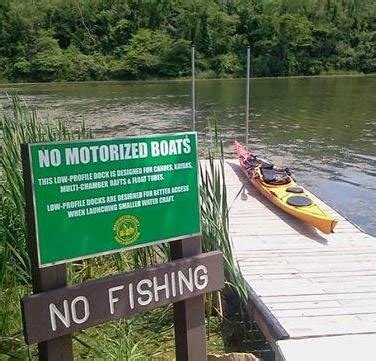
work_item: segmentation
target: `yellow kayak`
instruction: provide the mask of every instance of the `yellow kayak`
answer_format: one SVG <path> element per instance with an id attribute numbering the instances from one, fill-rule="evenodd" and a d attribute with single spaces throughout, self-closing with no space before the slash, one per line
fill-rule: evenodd
<path id="1" fill-rule="evenodd" d="M 288 169 L 282 170 L 278 170 L 269 162 L 255 156 L 244 148 L 245 147 L 235 140 L 235 149 L 237 153 L 242 170 L 254 187 L 271 202 L 288 213 L 310 224 L 326 234 L 332 233 L 338 221 L 321 209 L 307 193 L 305 189 L 296 183 Z"/>

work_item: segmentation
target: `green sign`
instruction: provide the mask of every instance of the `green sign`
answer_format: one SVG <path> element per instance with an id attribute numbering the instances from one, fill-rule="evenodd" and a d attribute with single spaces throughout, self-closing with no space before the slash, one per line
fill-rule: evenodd
<path id="1" fill-rule="evenodd" d="M 189 237 L 200 233 L 200 216 L 198 182 L 197 141 L 195 132 L 133 138 L 28 144 L 31 169 L 39 263 L 41 267 L 147 245 Z"/>

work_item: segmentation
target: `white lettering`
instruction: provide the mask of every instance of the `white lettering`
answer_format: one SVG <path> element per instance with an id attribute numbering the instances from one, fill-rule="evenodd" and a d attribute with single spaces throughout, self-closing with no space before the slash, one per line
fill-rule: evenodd
<path id="1" fill-rule="evenodd" d="M 167 299 L 170 297 L 169 292 L 169 285 L 168 276 L 167 272 L 164 276 L 164 284 L 160 285 L 158 285 L 157 277 L 155 276 L 153 277 L 154 295 L 155 301 L 158 302 L 159 300 L 159 296 L 158 292 L 161 290 L 165 290 L 165 295 Z"/>
<path id="2" fill-rule="evenodd" d="M 109 148 L 105 145 L 103 145 L 99 147 L 99 156 L 101 161 L 104 162 L 108 161 L 109 159 Z"/>
<path id="3" fill-rule="evenodd" d="M 141 296 L 144 295 L 148 296 L 145 301 L 144 299 L 143 301 L 142 297 L 138 297 L 138 303 L 141 305 L 147 305 L 152 301 L 153 295 L 151 291 L 147 290 L 143 290 L 141 287 L 145 284 L 150 288 L 153 286 L 152 281 L 148 279 L 144 279 L 139 282 L 136 287 L 137 291 Z"/>
<path id="4" fill-rule="evenodd" d="M 119 160 L 119 147 L 116 145 L 110 145 L 109 147 L 110 159 L 113 160 Z"/>
<path id="5" fill-rule="evenodd" d="M 183 152 L 186 154 L 190 153 L 191 151 L 190 139 L 189 138 L 185 138 L 183 141 Z"/>
<path id="6" fill-rule="evenodd" d="M 160 153 L 163 157 L 164 156 L 168 155 L 169 151 L 169 145 L 168 141 L 164 140 L 162 140 L 159 145 L 160 149 Z"/>
<path id="7" fill-rule="evenodd" d="M 152 157 L 156 157 L 160 155 L 159 148 L 159 143 L 155 141 L 153 141 L 150 143 L 151 147 L 151 153 Z"/>
<path id="8" fill-rule="evenodd" d="M 110 309 L 110 313 L 113 314 L 114 314 L 114 303 L 118 302 L 119 300 L 119 298 L 115 297 L 113 297 L 113 292 L 121 290 L 124 288 L 124 285 L 119 285 L 121 286 L 117 286 L 109 288 L 108 293 Z"/>
<path id="9" fill-rule="evenodd" d="M 55 167 L 60 165 L 61 163 L 61 155 L 59 150 L 57 149 L 52 149 L 50 152 L 50 157 L 51 165 L 55 166 Z"/>
<path id="10" fill-rule="evenodd" d="M 50 161 L 49 154 L 48 150 L 39 150 L 38 153 L 39 162 L 39 166 L 42 168 L 45 167 L 49 167 L 50 165 Z"/>
<path id="11" fill-rule="evenodd" d="M 58 308 L 52 302 L 49 306 L 50 314 L 50 319 L 52 330 L 55 331 L 57 330 L 56 317 L 56 315 L 65 326 L 67 329 L 70 325 L 70 318 L 68 305 L 68 301 L 64 299 L 63 303 L 64 311 L 64 315 L 60 312 Z"/>
<path id="12" fill-rule="evenodd" d="M 194 283 L 193 282 L 192 270 L 190 267 L 188 270 L 188 279 L 187 279 L 182 271 L 178 271 L 178 274 L 179 290 L 181 296 L 183 293 L 183 282 L 189 290 L 191 292 L 193 292 Z"/>
<path id="13" fill-rule="evenodd" d="M 129 304 L 131 309 L 134 309 L 134 294 L 133 283 L 130 283 L 129 286 Z"/>
<path id="14" fill-rule="evenodd" d="M 194 281 L 196 288 L 200 290 L 205 288 L 207 286 L 208 282 L 207 269 L 205 266 L 201 265 L 199 265 L 194 271 Z M 198 276 L 198 272 L 201 271 L 205 274 Z"/>
<path id="15" fill-rule="evenodd" d="M 88 147 L 81 147 L 79 151 L 80 157 L 80 162 L 86 164 L 90 162 L 90 151 Z"/>
<path id="16" fill-rule="evenodd" d="M 75 323 L 78 324 L 84 323 L 88 319 L 90 314 L 89 311 L 89 304 L 87 298 L 83 296 L 79 296 L 75 298 L 74 298 L 71 304 L 71 308 L 72 318 Z M 81 302 L 79 301 L 83 302 L 84 308 L 84 314 L 82 318 L 77 317 L 76 304 L 77 302 Z"/>
<path id="17" fill-rule="evenodd" d="M 171 275 L 171 280 L 172 296 L 175 297 L 176 295 L 176 287 L 175 272 L 172 272 Z"/>
<path id="18" fill-rule="evenodd" d="M 141 142 L 143 143 L 139 143 L 139 158 L 146 158 L 148 154 L 147 145 L 145 142 Z"/>
<path id="19" fill-rule="evenodd" d="M 38 153 L 39 166 L 42 168 L 45 167 L 49 167 L 50 165 L 55 166 L 55 167 L 60 165 L 61 163 L 61 155 L 59 150 L 57 149 L 52 149 L 50 150 L 39 150 Z"/>
<path id="20" fill-rule="evenodd" d="M 123 145 L 124 149 L 124 154 L 123 158 L 126 159 L 131 159 L 130 150 L 131 152 L 131 144 L 125 144 Z"/>
<path id="21" fill-rule="evenodd" d="M 65 151 L 66 164 L 68 165 L 75 164 L 79 164 L 79 154 L 78 147 L 74 147 L 76 148 L 66 148 Z"/>

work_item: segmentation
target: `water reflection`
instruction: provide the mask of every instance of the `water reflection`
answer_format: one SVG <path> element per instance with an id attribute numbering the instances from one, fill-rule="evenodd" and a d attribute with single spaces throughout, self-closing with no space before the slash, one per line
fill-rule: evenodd
<path id="1" fill-rule="evenodd" d="M 375 185 L 376 169 L 376 77 L 358 77 L 297 78 L 281 79 L 256 79 L 251 82 L 251 115 L 249 143 L 256 153 L 262 154 L 279 164 L 287 165 L 294 170 L 298 179 L 305 185 L 369 233 L 376 235 L 376 189 Z M 48 111 L 55 116 L 67 116 L 73 124 L 84 120 L 99 137 L 122 136 L 190 130 L 192 125 L 190 106 L 190 81 L 170 81 L 166 82 L 112 82 L 56 84 L 0 85 L 2 103 L 7 104 L 4 92 L 16 92 L 42 111 Z M 226 156 L 235 157 L 232 147 L 234 137 L 244 141 L 245 125 L 245 79 L 230 80 L 203 80 L 197 82 L 197 127 L 201 144 L 207 141 L 208 119 L 216 119 L 223 138 Z"/>

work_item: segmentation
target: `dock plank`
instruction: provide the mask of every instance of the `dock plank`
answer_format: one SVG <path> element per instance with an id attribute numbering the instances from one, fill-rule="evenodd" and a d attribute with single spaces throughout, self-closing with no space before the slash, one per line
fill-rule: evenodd
<path id="1" fill-rule="evenodd" d="M 318 361 L 331 361 L 338 360 L 343 361 L 366 360 L 372 360 L 375 358 L 373 349 L 369 346 L 376 344 L 376 334 L 369 334 L 347 335 L 331 337 L 323 337 L 294 340 L 284 340 L 276 342 L 281 358 L 277 361 Z"/>

